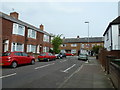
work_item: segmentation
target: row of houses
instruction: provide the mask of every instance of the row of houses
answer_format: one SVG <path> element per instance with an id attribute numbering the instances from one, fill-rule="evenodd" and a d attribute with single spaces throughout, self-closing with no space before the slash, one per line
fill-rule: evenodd
<path id="1" fill-rule="evenodd" d="M 0 38 L 1 36 L 0 44 L 2 48 L 0 48 L 1 49 L 0 51 L 4 52 L 9 51 L 22 51 L 27 53 L 31 52 L 36 53 L 48 52 L 51 47 L 52 47 L 51 42 L 51 37 L 53 36 L 45 31 L 44 32 L 44 27 L 41 23 L 39 27 L 40 28 L 38 28 L 23 21 L 19 20 L 19 13 L 15 12 L 10 13 L 10 15 L 5 14 L 1 12 L 0 13 L 0 20 L 2 23 L 0 26 L 1 27 L 2 27 L 0 31 L 1 31 L 1 33 Z"/>
<path id="2" fill-rule="evenodd" d="M 0 43 L 1 46 L 0 50 L 1 52 L 12 51 L 22 51 L 27 53 L 31 53 L 30 52 L 38 54 L 44 52 L 49 52 L 50 48 L 52 48 L 51 40 L 52 36 L 52 35 L 48 33 L 44 30 L 44 26 L 41 24 L 38 28 L 23 21 L 19 20 L 19 13 L 15 12 L 11 12 L 10 15 L 8 15 L 4 13 L 0 12 L 0 20 L 2 23 L 0 27 L 2 27 L 0 31 L 1 31 L 0 40 L 1 38 Z M 63 43 L 60 47 L 61 52 L 62 51 L 65 51 L 69 53 L 72 53 L 78 55 L 80 52 L 80 50 L 88 50 L 88 46 L 90 50 L 92 47 L 96 45 L 101 45 L 102 47 L 104 43 L 103 38 L 104 37 L 93 37 L 89 38 L 89 44 L 88 42 L 88 38 L 80 38 L 78 35 L 77 38 L 63 38 Z"/>
<path id="3" fill-rule="evenodd" d="M 89 51 L 89 53 L 94 54 L 90 52 L 92 52 L 92 48 L 95 46 L 104 46 L 104 41 L 103 37 L 89 37 L 89 44 L 88 41 L 88 37 L 82 38 L 81 39 L 78 35 L 77 38 L 63 38 L 63 43 L 60 47 L 60 49 L 62 52 L 66 51 L 64 52 L 71 53 L 77 55 L 79 55 L 79 53 L 85 53 Z"/>
<path id="4" fill-rule="evenodd" d="M 52 46 L 51 41 L 52 35 L 48 33 L 44 30 L 44 27 L 41 23 L 39 27 L 40 28 L 38 28 L 23 21 L 19 20 L 19 13 L 15 12 L 10 13 L 10 15 L 8 15 L 4 13 L 0 12 L 0 21 L 2 22 L 0 25 L 1 28 L 0 33 L 0 50 L 1 52 L 12 51 L 22 51 L 27 53 L 31 52 L 36 53 L 48 52 Z M 103 35 L 105 37 L 89 37 L 89 42 L 88 44 L 88 39 L 87 37 L 83 38 L 81 38 L 78 36 L 75 38 L 63 38 L 63 43 L 60 47 L 60 50 L 63 51 L 77 55 L 83 50 L 92 50 L 92 47 L 97 46 L 104 46 L 108 51 L 113 50 L 120 50 L 120 16 L 119 16 L 111 22 L 110 23 L 105 31 Z"/>

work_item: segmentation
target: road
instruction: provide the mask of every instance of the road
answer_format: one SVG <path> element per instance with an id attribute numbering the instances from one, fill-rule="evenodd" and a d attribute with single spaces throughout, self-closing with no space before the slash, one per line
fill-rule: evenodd
<path id="1" fill-rule="evenodd" d="M 2 88 L 61 88 L 65 81 L 72 77 L 75 73 L 77 71 L 81 68 L 82 64 L 86 62 L 77 60 L 77 57 L 73 56 L 73 57 L 71 56 L 63 59 L 56 59 L 55 61 L 45 62 L 36 62 L 35 65 L 23 65 L 18 67 L 14 69 L 12 68 L 4 67 L 2 70 L 2 76 L 0 78 L 2 78 Z"/>

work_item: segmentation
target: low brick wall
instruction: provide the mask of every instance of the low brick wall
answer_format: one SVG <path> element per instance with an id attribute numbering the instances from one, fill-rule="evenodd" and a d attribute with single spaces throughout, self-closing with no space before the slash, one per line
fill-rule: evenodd
<path id="1" fill-rule="evenodd" d="M 114 50 L 116 51 L 107 51 L 103 49 L 103 51 L 102 49 L 98 55 L 98 60 L 99 60 L 101 64 L 104 68 L 107 74 L 109 74 L 112 81 L 114 85 L 117 90 L 120 90 L 120 66 L 116 64 L 111 60 L 114 59 L 120 59 L 120 51 Z"/>
<path id="2" fill-rule="evenodd" d="M 39 56 L 40 54 L 29 52 L 31 53 L 27 53 L 28 55 L 36 57 L 35 58 L 36 60 L 38 58 L 38 54 Z"/>

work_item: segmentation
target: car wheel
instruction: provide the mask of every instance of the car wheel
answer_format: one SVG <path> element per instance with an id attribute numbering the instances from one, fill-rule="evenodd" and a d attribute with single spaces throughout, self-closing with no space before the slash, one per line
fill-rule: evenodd
<path id="1" fill-rule="evenodd" d="M 35 64 L 35 60 L 31 60 L 31 63 L 32 65 Z"/>
<path id="2" fill-rule="evenodd" d="M 17 62 L 12 62 L 11 66 L 12 68 L 16 68 L 17 66 Z"/>

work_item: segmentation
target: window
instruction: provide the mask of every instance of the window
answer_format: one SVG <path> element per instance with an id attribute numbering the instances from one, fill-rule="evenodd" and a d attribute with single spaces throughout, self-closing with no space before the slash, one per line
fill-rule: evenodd
<path id="1" fill-rule="evenodd" d="M 76 49 L 72 49 L 71 52 L 72 53 L 76 53 Z"/>
<path id="2" fill-rule="evenodd" d="M 9 53 L 5 52 L 7 53 L 2 53 L 2 56 L 9 56 L 11 54 Z"/>
<path id="3" fill-rule="evenodd" d="M 62 44 L 61 47 L 66 47 L 66 44 Z"/>
<path id="4" fill-rule="evenodd" d="M 96 46 L 94 45 L 96 44 L 92 44 L 92 47 Z"/>
<path id="5" fill-rule="evenodd" d="M 18 56 L 22 56 L 23 55 L 19 52 L 17 53 L 13 53 Z"/>
<path id="6" fill-rule="evenodd" d="M 49 52 L 49 47 L 43 47 L 43 52 Z"/>
<path id="7" fill-rule="evenodd" d="M 24 51 L 24 44 L 18 43 L 12 43 L 12 51 Z"/>
<path id="8" fill-rule="evenodd" d="M 15 23 L 13 23 L 13 32 L 11 33 L 24 36 L 25 30 L 25 26 L 20 25 Z"/>
<path id="9" fill-rule="evenodd" d="M 44 35 L 43 41 L 45 42 L 49 42 L 49 36 L 48 35 Z"/>
<path id="10" fill-rule="evenodd" d="M 35 53 L 36 51 L 36 46 L 34 45 L 27 45 L 27 52 L 31 52 Z"/>
<path id="11" fill-rule="evenodd" d="M 33 38 L 36 39 L 36 31 L 31 29 L 28 29 L 28 36 L 29 38 Z"/>
<path id="12" fill-rule="evenodd" d="M 97 44 L 97 46 L 100 46 L 100 44 Z"/>
<path id="13" fill-rule="evenodd" d="M 71 44 L 71 47 L 76 47 L 78 45 L 76 44 Z"/>
<path id="14" fill-rule="evenodd" d="M 29 56 L 25 53 L 22 53 L 22 56 Z"/>
<path id="15" fill-rule="evenodd" d="M 107 32 L 107 40 L 109 40 L 109 32 Z"/>
<path id="16" fill-rule="evenodd" d="M 84 48 L 84 44 L 81 44 L 81 47 Z"/>

